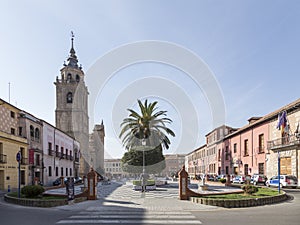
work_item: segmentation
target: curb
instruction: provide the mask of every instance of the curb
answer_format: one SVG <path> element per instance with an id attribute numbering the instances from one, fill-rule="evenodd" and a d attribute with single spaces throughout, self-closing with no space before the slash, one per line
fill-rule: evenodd
<path id="1" fill-rule="evenodd" d="M 265 205 L 277 203 L 282 202 L 288 199 L 288 194 L 284 193 L 276 196 L 274 196 L 257 198 L 241 199 L 228 200 L 222 199 L 203 198 L 199 197 L 191 197 L 190 200 L 191 202 L 196 203 L 207 205 L 222 207 L 227 208 L 234 208 L 249 207 Z"/>

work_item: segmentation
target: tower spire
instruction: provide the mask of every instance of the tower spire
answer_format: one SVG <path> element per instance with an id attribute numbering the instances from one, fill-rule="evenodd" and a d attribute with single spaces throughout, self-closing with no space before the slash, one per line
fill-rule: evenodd
<path id="1" fill-rule="evenodd" d="M 71 31 L 71 45 L 70 54 L 67 60 L 68 61 L 67 66 L 73 67 L 75 68 L 79 68 L 78 63 L 78 61 L 75 50 L 74 49 L 74 36 L 75 38 L 73 31 Z"/>

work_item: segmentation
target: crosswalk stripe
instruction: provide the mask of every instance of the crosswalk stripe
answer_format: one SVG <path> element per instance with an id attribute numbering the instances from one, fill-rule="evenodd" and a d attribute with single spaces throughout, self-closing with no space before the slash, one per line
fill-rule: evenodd
<path id="1" fill-rule="evenodd" d="M 105 218 L 123 218 L 127 219 L 132 218 L 140 218 L 147 219 L 151 218 L 160 219 L 166 219 L 170 218 L 175 219 L 192 219 L 196 218 L 192 215 L 76 215 L 69 217 L 73 219 L 79 218 L 78 219 L 84 218 L 82 219 L 91 218 L 98 218 L 96 219 Z M 139 216 L 141 217 L 138 217 Z"/>
<path id="2" fill-rule="evenodd" d="M 143 223 L 148 224 L 187 224 L 185 225 L 192 224 L 202 224 L 201 221 L 193 220 L 185 221 L 187 220 L 182 221 L 178 220 L 144 220 L 146 219 L 138 220 L 121 220 L 115 219 L 117 220 L 62 220 L 57 222 L 57 224 L 96 224 L 94 223 L 101 224 L 139 224 Z"/>

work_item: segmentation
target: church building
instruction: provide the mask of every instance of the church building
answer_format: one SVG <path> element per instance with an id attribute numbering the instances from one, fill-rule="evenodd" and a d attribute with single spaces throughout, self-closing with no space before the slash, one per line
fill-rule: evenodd
<path id="1" fill-rule="evenodd" d="M 85 83 L 85 75 L 80 64 L 78 66 L 78 59 L 74 47 L 74 36 L 72 32 L 70 53 L 66 63 L 63 64 L 63 67 L 60 71 L 60 77 L 57 77 L 54 83 L 56 87 L 56 104 L 55 117 L 56 127 L 73 137 L 80 142 L 80 162 L 79 175 L 82 176 L 86 175 L 92 167 L 99 172 L 104 168 L 104 128 L 103 121 L 101 125 L 96 125 L 92 135 L 94 139 L 100 140 L 90 144 L 89 126 L 88 105 L 88 96 L 89 94 L 87 85 Z M 95 132 L 95 130 L 100 130 L 99 132 Z M 100 137 L 96 138 L 95 135 Z"/>

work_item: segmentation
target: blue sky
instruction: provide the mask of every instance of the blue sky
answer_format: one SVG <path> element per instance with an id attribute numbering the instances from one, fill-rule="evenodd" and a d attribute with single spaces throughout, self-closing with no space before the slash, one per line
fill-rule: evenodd
<path id="1" fill-rule="evenodd" d="M 0 14 L 0 61 L 1 71 L 0 98 L 8 101 L 8 83 L 10 83 L 10 102 L 42 119 L 54 124 L 55 98 L 55 87 L 53 83 L 69 53 L 70 47 L 70 31 L 75 32 L 75 50 L 87 76 L 90 68 L 104 55 L 120 47 L 131 43 L 155 40 L 175 44 L 194 53 L 207 65 L 217 82 L 222 94 L 226 110 L 225 119 L 226 124 L 233 127 L 239 127 L 246 124 L 248 118 L 267 114 L 299 98 L 300 70 L 299 63 L 300 41 L 300 2 L 296 0 L 283 1 L 267 0 L 248 0 L 167 1 L 46 1 L 12 1 L 1 1 Z M 168 109 L 168 115 L 174 121 L 171 127 L 178 135 L 172 140 L 173 144 L 166 153 L 186 153 L 205 143 L 205 135 L 213 129 L 212 114 L 209 101 L 204 90 L 198 87 L 188 75 L 176 67 L 156 62 L 141 62 L 121 68 L 111 75 L 97 96 L 97 101 L 93 106 L 95 111 L 92 120 L 98 123 L 103 119 L 106 129 L 105 151 L 112 157 L 121 157 L 124 152 L 117 137 L 119 120 L 115 117 L 113 112 L 120 97 L 124 97 L 129 88 L 133 99 L 150 97 L 141 94 L 137 87 L 146 87 L 145 82 L 160 80 L 170 85 L 160 94 L 153 93 L 151 98 L 159 101 L 160 109 Z M 124 109 L 121 114 L 127 116 L 126 108 L 135 106 L 132 100 Z M 185 107 L 186 100 L 190 101 L 192 108 Z M 182 128 L 191 124 L 197 124 L 192 128 Z M 188 111 L 192 116 L 182 116 Z M 174 95 L 178 100 L 171 99 Z"/>

